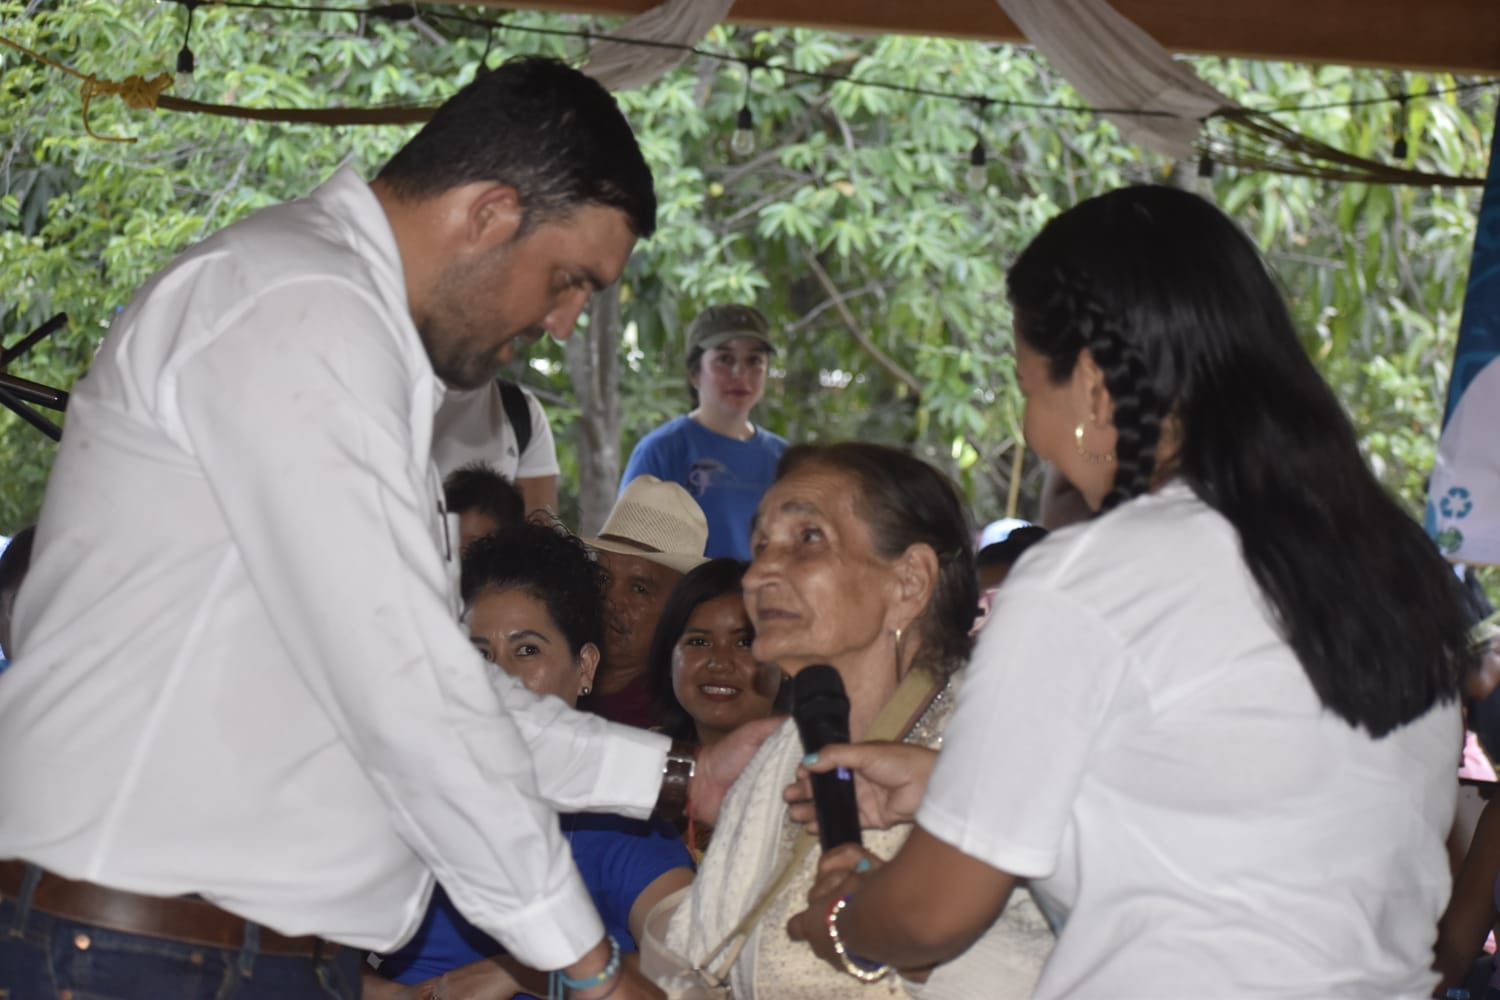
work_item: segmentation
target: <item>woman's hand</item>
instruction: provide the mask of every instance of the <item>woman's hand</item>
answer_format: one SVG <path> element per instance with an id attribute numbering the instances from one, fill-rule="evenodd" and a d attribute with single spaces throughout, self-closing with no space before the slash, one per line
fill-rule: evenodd
<path id="1" fill-rule="evenodd" d="M 809 775 L 844 767 L 855 772 L 861 824 L 868 828 L 885 828 L 914 819 L 938 754 L 929 748 L 897 742 L 870 742 L 827 746 L 818 753 L 815 764 L 799 766 L 797 781 L 788 786 L 784 794 L 791 818 L 816 833 L 816 823 Z"/>
<path id="2" fill-rule="evenodd" d="M 481 960 L 458 968 L 439 976 L 422 982 L 411 988 L 414 1000 L 509 1000 L 522 990 L 519 984 L 503 967 L 493 960 Z"/>
<path id="3" fill-rule="evenodd" d="M 860 845 L 851 843 L 841 845 L 823 854 L 820 859 L 814 882 L 809 891 L 809 899 L 828 896 L 847 884 L 855 885 L 871 872 L 883 865 L 884 861 Z"/>
<path id="4" fill-rule="evenodd" d="M 837 901 L 856 892 L 867 875 L 883 862 L 858 844 L 845 844 L 823 854 L 820 861 L 817 875 L 808 895 L 808 907 L 788 920 L 787 931 L 793 941 L 806 941 L 818 956 L 842 973 L 845 969 L 834 949 L 828 926 L 828 915 Z"/>

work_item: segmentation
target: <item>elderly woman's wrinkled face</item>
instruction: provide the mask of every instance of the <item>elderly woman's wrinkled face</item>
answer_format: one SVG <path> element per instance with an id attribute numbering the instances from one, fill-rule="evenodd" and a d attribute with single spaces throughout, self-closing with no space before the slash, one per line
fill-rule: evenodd
<path id="1" fill-rule="evenodd" d="M 792 674 L 813 663 L 833 663 L 868 650 L 889 638 L 886 613 L 895 589 L 895 569 L 874 550 L 868 526 L 857 511 L 858 482 L 841 472 L 808 463 L 772 485 L 761 502 L 751 542 L 754 559 L 744 579 L 744 599 L 755 629 L 754 657 Z"/>

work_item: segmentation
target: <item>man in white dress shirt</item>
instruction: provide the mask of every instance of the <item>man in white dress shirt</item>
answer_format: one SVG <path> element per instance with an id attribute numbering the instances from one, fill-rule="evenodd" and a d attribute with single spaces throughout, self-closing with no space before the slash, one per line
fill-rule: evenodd
<path id="1" fill-rule="evenodd" d="M 17 601 L 16 661 L 0 683 L 0 863 L 0 979 L 14 996 L 247 997 L 357 996 L 357 949 L 394 950 L 416 929 L 437 876 L 464 915 L 534 968 L 563 970 L 573 997 L 655 995 L 646 981 L 619 967 L 558 829 L 555 810 L 602 809 L 640 816 L 665 807 L 722 794 L 711 782 L 734 765 L 706 756 L 697 765 L 664 738 L 578 714 L 488 669 L 457 624 L 457 540 L 430 456 L 433 414 L 445 389 L 485 385 L 511 339 L 547 332 L 566 338 L 591 293 L 617 280 L 636 240 L 654 230 L 653 181 L 623 115 L 599 85 L 554 61 L 516 60 L 456 94 L 370 184 L 343 169 L 308 197 L 260 212 L 195 246 L 154 278 L 117 319 L 76 391 L 39 526 L 33 570 Z"/>

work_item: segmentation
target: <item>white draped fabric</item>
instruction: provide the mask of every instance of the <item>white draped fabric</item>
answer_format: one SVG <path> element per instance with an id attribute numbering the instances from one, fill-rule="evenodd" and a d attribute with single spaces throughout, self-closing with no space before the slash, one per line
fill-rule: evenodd
<path id="1" fill-rule="evenodd" d="M 999 5 L 1032 43 L 1092 107 L 1166 112 L 1175 118 L 1105 113 L 1127 141 L 1176 159 L 1191 159 L 1203 116 L 1236 103 L 1199 78 L 1190 66 L 1178 60 L 1149 35 L 1102 0 L 996 0 Z"/>
<path id="2" fill-rule="evenodd" d="M 649 84 L 683 63 L 689 53 L 683 48 L 647 46 L 629 42 L 604 40 L 593 46 L 581 70 L 612 91 L 635 89 Z M 713 26 L 724 19 L 734 0 L 668 0 L 637 16 L 610 34 L 613 38 L 669 43 L 673 45 L 692 46 L 702 39 Z"/>
<path id="3" fill-rule="evenodd" d="M 1153 38 L 1102 0 L 995 0 L 1027 38 L 1093 107 L 1163 112 L 1162 116 L 1104 112 L 1128 142 L 1179 160 L 1191 159 L 1204 116 L 1236 103 L 1199 78 L 1189 65 L 1175 58 Z M 734 0 L 666 0 L 611 32 L 611 38 L 631 40 L 597 42 L 582 70 L 613 91 L 643 87 L 684 63 L 688 54 L 685 48 L 644 46 L 630 42 L 651 41 L 691 47 L 727 16 Z"/>

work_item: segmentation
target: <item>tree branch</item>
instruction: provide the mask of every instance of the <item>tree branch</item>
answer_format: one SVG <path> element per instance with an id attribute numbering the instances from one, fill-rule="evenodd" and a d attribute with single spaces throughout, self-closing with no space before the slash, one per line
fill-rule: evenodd
<path id="1" fill-rule="evenodd" d="M 880 292 L 884 288 L 877 282 L 871 282 L 862 287 L 840 293 L 834 297 L 826 299 L 821 303 L 811 309 L 797 320 L 784 328 L 785 333 L 792 334 L 809 325 L 828 309 L 865 295 Z"/>
<path id="2" fill-rule="evenodd" d="M 827 294 L 831 298 L 843 321 L 859 346 L 890 374 L 920 398 L 923 387 L 918 379 L 882 350 L 860 326 L 848 308 L 839 290 L 812 251 L 804 247 L 802 251 L 803 258 Z"/>

